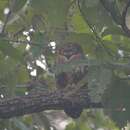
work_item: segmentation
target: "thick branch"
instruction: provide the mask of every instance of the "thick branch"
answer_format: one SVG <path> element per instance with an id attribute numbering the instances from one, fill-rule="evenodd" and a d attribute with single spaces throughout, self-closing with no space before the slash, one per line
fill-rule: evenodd
<path id="1" fill-rule="evenodd" d="M 130 0 L 128 0 L 128 1 L 122 13 L 122 26 L 121 24 L 122 28 L 128 37 L 130 37 L 130 30 L 127 25 L 126 22 L 126 20 L 127 12 L 130 6 Z"/>
<path id="2" fill-rule="evenodd" d="M 122 19 L 121 24 L 121 26 L 125 34 L 129 37 L 130 37 L 130 30 L 127 25 L 126 22 L 127 13 L 130 6 L 130 0 L 128 0 L 128 1 L 123 9 L 121 16 L 121 21 Z M 105 6 L 103 0 L 100 0 L 100 1 L 106 10 L 109 11 Z M 113 15 L 113 17 L 114 17 L 114 16 Z"/>
<path id="3" fill-rule="evenodd" d="M 66 93 L 67 91 L 66 89 L 60 90 L 48 91 L 38 92 L 34 94 L 26 95 L 28 96 L 17 97 L 10 99 L 4 99 L 0 101 L 0 118 L 8 118 L 25 115 L 26 114 L 30 114 L 36 112 L 41 112 L 41 111 L 53 109 L 54 110 L 63 110 L 66 105 L 74 103 L 78 103 L 80 105 L 84 108 L 101 108 L 102 106 L 102 104 L 100 103 L 92 103 L 88 102 L 88 97 L 87 93 L 86 88 L 82 88 L 74 94 L 70 95 L 66 97 Z M 70 89 L 67 90 L 70 91 Z"/>

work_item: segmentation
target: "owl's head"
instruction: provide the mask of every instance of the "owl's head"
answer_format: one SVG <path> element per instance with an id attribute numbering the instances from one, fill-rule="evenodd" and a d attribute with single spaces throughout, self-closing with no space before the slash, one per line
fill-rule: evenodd
<path id="1" fill-rule="evenodd" d="M 69 59 L 73 56 L 79 54 L 83 54 L 83 53 L 82 49 L 80 45 L 75 43 L 69 43 L 64 45 L 59 49 L 58 50 L 58 54 L 64 56 L 68 59 Z"/>

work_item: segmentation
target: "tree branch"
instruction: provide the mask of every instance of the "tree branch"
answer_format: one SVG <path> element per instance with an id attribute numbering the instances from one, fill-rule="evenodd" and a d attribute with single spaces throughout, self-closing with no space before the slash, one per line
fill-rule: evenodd
<path id="1" fill-rule="evenodd" d="M 10 10 L 6 17 L 3 27 L 1 33 L 4 34 L 5 32 L 6 26 L 8 22 L 11 15 L 11 11 Z"/>
<path id="2" fill-rule="evenodd" d="M 88 96 L 87 91 L 85 86 L 84 88 L 80 88 L 77 92 L 70 95 L 67 95 L 68 97 L 67 96 L 66 98 L 66 93 L 71 91 L 70 90 L 68 87 L 68 90 L 64 89 L 60 90 L 50 90 L 52 91 L 46 90 L 42 92 L 32 93 L 28 95 L 24 96 L 21 97 L 21 96 L 9 99 L 4 99 L 0 100 L 0 118 L 2 118 L 4 119 L 19 116 L 21 116 L 27 114 L 35 113 L 36 112 L 40 112 L 46 110 L 52 110 L 50 109 L 57 110 L 63 110 L 67 105 L 78 104 L 82 106 L 84 108 L 102 108 L 102 104 L 100 103 L 96 103 L 88 102 Z"/>
<path id="3" fill-rule="evenodd" d="M 128 10 L 130 6 L 130 0 L 128 0 L 128 1 L 123 9 L 121 16 L 121 25 L 120 23 L 122 30 L 123 28 L 124 33 L 129 37 L 130 37 L 130 30 L 127 25 L 126 22 L 126 18 Z M 106 10 L 109 12 L 109 11 L 105 6 L 103 0 L 100 0 L 100 1 Z M 114 16 L 113 15 L 113 17 L 114 17 Z"/>
<path id="4" fill-rule="evenodd" d="M 130 0 L 128 0 L 127 4 L 126 5 L 123 10 L 122 15 L 122 25 L 121 25 L 123 30 L 126 34 L 129 38 L 130 36 L 130 30 L 127 25 L 126 22 L 126 18 L 127 12 L 130 6 Z"/>
<path id="5" fill-rule="evenodd" d="M 85 0 L 82 1 L 82 4 L 81 1 L 79 0 L 77 0 L 78 7 L 81 14 L 83 18 L 89 27 L 90 29 L 93 33 L 95 37 L 95 39 L 94 39 L 100 47 L 102 47 L 109 56 L 114 57 L 114 56 L 109 48 L 106 47 L 103 42 L 101 38 L 98 34 L 94 27 L 93 26 L 89 21 L 85 15 L 82 9 L 82 6 L 81 5 L 82 5 L 86 5 L 84 4 Z M 80 6 L 80 2 L 81 4 Z"/>

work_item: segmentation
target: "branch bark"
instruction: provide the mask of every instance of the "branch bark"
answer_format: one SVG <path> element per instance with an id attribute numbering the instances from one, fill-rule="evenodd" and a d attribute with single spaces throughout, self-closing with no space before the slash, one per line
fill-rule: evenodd
<path id="1" fill-rule="evenodd" d="M 22 115 L 34 113 L 39 112 L 46 110 L 52 110 L 50 109 L 57 110 L 61 110 L 68 105 L 74 103 L 75 105 L 75 103 L 80 105 L 84 108 L 101 108 L 102 106 L 102 104 L 100 103 L 96 103 L 88 102 L 88 97 L 86 89 L 86 87 L 82 88 L 80 88 L 77 92 L 70 95 L 69 93 L 66 98 L 66 93 L 69 92 L 70 92 L 70 88 L 61 90 L 55 90 L 51 91 L 47 90 L 42 92 L 33 93 L 25 96 L 21 96 L 10 99 L 6 99 L 0 100 L 0 118 L 2 118 L 4 119 L 18 116 L 22 116 Z"/>
<path id="2" fill-rule="evenodd" d="M 121 24 L 120 25 L 126 36 L 130 37 L 130 30 L 127 24 L 126 23 L 127 12 L 128 12 L 130 5 L 130 0 L 128 0 L 125 5 L 125 7 L 124 7 L 122 12 L 121 15 Z M 101 0 L 100 1 L 106 10 L 107 10 L 105 6 L 104 5 L 103 1 Z"/>
<path id="3" fill-rule="evenodd" d="M 122 25 L 121 25 L 123 30 L 128 37 L 130 37 L 130 30 L 127 25 L 126 22 L 126 18 L 128 10 L 130 6 L 130 0 L 128 0 L 128 1 L 124 9 L 123 8 L 122 17 Z"/>

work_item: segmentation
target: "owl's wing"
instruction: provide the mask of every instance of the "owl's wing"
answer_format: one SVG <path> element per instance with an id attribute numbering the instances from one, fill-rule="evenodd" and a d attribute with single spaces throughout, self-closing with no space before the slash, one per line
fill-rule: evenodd
<path id="1" fill-rule="evenodd" d="M 86 74 L 84 66 L 77 66 L 77 67 L 73 69 L 69 72 L 61 72 L 60 74 L 56 75 L 57 88 L 60 89 L 62 89 L 68 86 L 69 85 L 70 85 L 77 84 L 84 76 Z M 79 61 L 77 60 L 83 59 L 84 55 L 79 45 L 78 48 L 75 44 L 73 45 L 69 45 L 67 46 L 66 44 L 65 49 L 63 48 L 59 51 L 56 61 L 57 64 L 61 64 L 68 63 L 74 60 L 75 60 Z M 83 107 L 78 104 L 73 103 L 69 103 L 71 104 L 67 104 L 64 108 L 64 112 L 65 110 L 66 114 L 73 118 L 78 118 L 80 115 L 83 109 Z M 68 54 L 69 56 L 67 59 Z M 77 85 L 73 85 L 75 86 Z"/>

